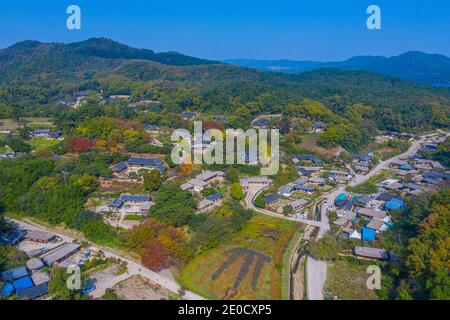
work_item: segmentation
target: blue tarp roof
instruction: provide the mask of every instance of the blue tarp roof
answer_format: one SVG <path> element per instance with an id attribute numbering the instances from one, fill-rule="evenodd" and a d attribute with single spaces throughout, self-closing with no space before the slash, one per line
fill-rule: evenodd
<path id="1" fill-rule="evenodd" d="M 15 290 L 13 285 L 10 283 L 8 282 L 4 284 L 0 294 L 0 298 L 3 297 L 7 297 L 13 294 Z"/>
<path id="2" fill-rule="evenodd" d="M 27 276 L 28 276 L 28 272 L 26 268 L 24 267 L 20 267 L 6 271 L 2 273 L 2 278 L 5 282 L 9 281 L 13 281 L 20 278 Z"/>
<path id="3" fill-rule="evenodd" d="M 16 280 L 12 283 L 16 290 L 18 291 L 29 288 L 33 286 L 33 283 L 29 276 L 27 276 Z"/>
<path id="4" fill-rule="evenodd" d="M 385 208 L 388 210 L 399 210 L 403 208 L 404 206 L 404 202 L 402 199 L 394 198 L 387 202 L 386 201 Z"/>
<path id="5" fill-rule="evenodd" d="M 375 239 L 375 230 L 369 228 L 363 227 L 362 230 L 362 240 L 365 241 L 374 241 Z"/>
<path id="6" fill-rule="evenodd" d="M 345 193 L 341 193 L 343 194 L 339 194 L 336 198 L 335 201 L 340 201 L 345 200 L 347 199 L 347 195 Z"/>

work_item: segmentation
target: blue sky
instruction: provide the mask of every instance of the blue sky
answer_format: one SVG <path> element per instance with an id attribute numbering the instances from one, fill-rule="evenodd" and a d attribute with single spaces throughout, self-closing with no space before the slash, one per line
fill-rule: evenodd
<path id="1" fill-rule="evenodd" d="M 0 47 L 4 48 L 16 42 L 29 39 L 51 42 L 72 42 L 94 37 L 107 37 L 132 46 L 162 51 L 174 50 L 194 56 L 215 59 L 233 58 L 339 60 L 358 55 L 395 55 L 411 50 L 418 50 L 450 56 L 450 1 L 444 0 L 288 0 L 157 0 L 69 0 L 0 0 Z M 382 12 L 382 31 L 371 31 L 366 28 L 366 9 L 371 4 L 380 5 Z M 66 8 L 71 4 L 79 5 L 82 12 L 82 30 L 69 31 L 66 27 Z"/>

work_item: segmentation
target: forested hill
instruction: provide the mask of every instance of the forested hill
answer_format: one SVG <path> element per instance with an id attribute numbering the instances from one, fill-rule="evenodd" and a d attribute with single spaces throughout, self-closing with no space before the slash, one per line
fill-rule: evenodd
<path id="1" fill-rule="evenodd" d="M 211 114 L 227 114 L 242 121 L 233 125 L 248 124 L 253 117 L 262 113 L 282 113 L 295 116 L 305 114 L 317 120 L 336 124 L 342 119 L 348 119 L 350 108 L 356 104 L 364 104 L 370 107 L 370 114 L 365 114 L 364 118 L 371 121 L 380 129 L 408 131 L 424 131 L 436 127 L 447 127 L 449 123 L 450 88 L 435 88 L 363 71 L 346 71 L 334 69 L 322 69 L 300 74 L 284 74 L 267 72 L 190 57 L 177 53 L 155 53 L 150 50 L 132 48 L 107 39 L 99 38 L 71 44 L 43 43 L 32 41 L 24 41 L 0 51 L 0 102 L 14 109 L 13 115 L 41 115 L 50 116 L 59 109 L 58 102 L 62 100 L 70 100 L 73 93 L 89 90 L 102 93 L 106 97 L 111 94 L 129 94 L 134 99 L 161 100 L 164 112 L 178 112 L 189 109 Z M 305 107 L 304 97 L 320 102 L 321 108 Z"/>
<path id="2" fill-rule="evenodd" d="M 91 38 L 89 40 L 67 44 L 53 43 L 43 43 L 31 40 L 20 42 L 0 51 L 0 64 L 2 71 L 2 80 L 14 79 L 13 72 L 19 72 L 19 76 L 24 72 L 60 72 L 77 67 L 81 68 L 86 67 L 91 68 L 95 71 L 100 69 L 108 63 L 112 66 L 117 65 L 118 60 L 138 60 L 151 61 L 167 65 L 180 66 L 210 64 L 215 62 L 188 56 L 175 52 L 156 53 L 151 50 L 133 48 L 105 38 Z"/>

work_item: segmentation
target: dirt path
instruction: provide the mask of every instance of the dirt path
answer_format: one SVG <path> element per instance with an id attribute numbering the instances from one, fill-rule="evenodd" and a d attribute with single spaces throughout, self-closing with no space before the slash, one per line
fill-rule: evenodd
<path id="1" fill-rule="evenodd" d="M 305 278 L 305 267 L 306 255 L 299 255 L 302 253 L 298 251 L 298 245 L 292 260 L 292 264 L 291 269 L 292 267 L 291 284 L 291 300 L 305 300 L 305 284 L 304 286 Z M 308 241 L 314 229 L 313 227 L 307 226 L 304 231 L 303 235 L 300 241 Z"/>

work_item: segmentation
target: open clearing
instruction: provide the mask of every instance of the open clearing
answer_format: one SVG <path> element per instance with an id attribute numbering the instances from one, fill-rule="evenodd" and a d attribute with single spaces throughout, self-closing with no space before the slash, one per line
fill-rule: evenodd
<path id="1" fill-rule="evenodd" d="M 30 143 L 34 150 L 38 151 L 53 147 L 59 144 L 60 142 L 59 140 L 53 139 L 36 138 L 31 140 Z"/>
<path id="2" fill-rule="evenodd" d="M 308 134 L 310 135 L 305 135 L 302 137 L 302 141 L 298 146 L 299 148 L 304 149 L 317 154 L 324 158 L 329 159 L 333 158 L 338 152 L 342 151 L 341 147 L 328 148 L 324 148 L 320 146 L 317 144 L 317 140 L 319 135 L 315 134 Z"/>
<path id="3" fill-rule="evenodd" d="M 139 275 L 134 275 L 130 277 L 114 286 L 113 288 L 117 295 L 123 300 L 169 300 L 174 294 L 159 285 L 154 283 L 148 279 Z"/>
<path id="4" fill-rule="evenodd" d="M 220 246 L 199 256 L 192 261 L 183 269 L 179 280 L 183 286 L 211 299 L 252 299 L 256 300 L 269 299 L 281 299 L 282 293 L 281 287 L 282 279 L 283 255 L 294 233 L 301 225 L 286 220 L 278 219 L 262 215 L 256 215 L 247 224 L 243 230 L 233 235 Z"/>
<path id="5" fill-rule="evenodd" d="M 324 291 L 329 292 L 340 300 L 378 300 L 376 290 L 367 289 L 367 280 L 370 275 L 367 272 L 367 267 L 374 264 L 374 262 L 359 260 L 355 258 L 344 258 L 328 263 L 328 275 Z"/>
<path id="6" fill-rule="evenodd" d="M 49 118 L 20 118 L 20 122 L 15 121 L 17 120 L 7 119 L 0 119 L 0 131 L 3 130 L 14 130 L 20 127 L 23 127 L 24 124 L 31 128 L 50 128 L 54 126 L 53 119 Z"/>

